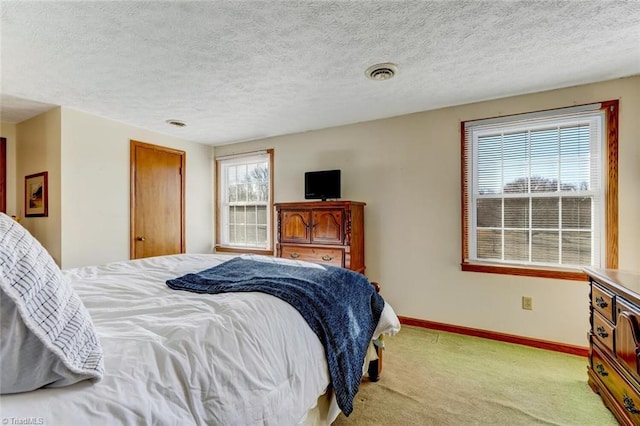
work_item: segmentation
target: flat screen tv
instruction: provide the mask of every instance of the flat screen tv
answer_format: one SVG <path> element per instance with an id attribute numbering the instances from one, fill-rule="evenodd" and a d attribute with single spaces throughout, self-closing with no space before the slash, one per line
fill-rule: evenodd
<path id="1" fill-rule="evenodd" d="M 305 173 L 305 199 L 318 199 L 325 201 L 328 199 L 337 199 L 341 197 L 341 170 L 325 170 L 323 171 L 314 171 Z"/>

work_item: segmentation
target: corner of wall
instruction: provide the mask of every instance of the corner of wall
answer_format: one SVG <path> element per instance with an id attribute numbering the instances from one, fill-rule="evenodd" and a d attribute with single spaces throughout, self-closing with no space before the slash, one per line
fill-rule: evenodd
<path id="1" fill-rule="evenodd" d="M 62 265 L 61 252 L 61 205 L 60 198 L 61 190 L 60 186 L 61 164 L 61 107 L 56 107 L 35 117 L 16 124 L 15 138 L 16 146 L 15 154 L 16 174 L 15 190 L 17 207 L 23 217 L 22 225 L 47 249 L 58 265 Z M 25 194 L 24 177 L 36 173 L 44 172 L 48 172 L 48 217 L 24 217 L 24 200 Z"/>

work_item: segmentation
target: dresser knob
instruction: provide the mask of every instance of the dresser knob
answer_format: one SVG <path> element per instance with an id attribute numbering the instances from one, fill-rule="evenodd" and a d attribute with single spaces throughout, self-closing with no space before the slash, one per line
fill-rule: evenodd
<path id="1" fill-rule="evenodd" d="M 601 338 L 605 338 L 608 337 L 609 334 L 605 331 L 604 327 L 600 326 L 598 326 L 597 329 L 597 333 Z"/>
<path id="2" fill-rule="evenodd" d="M 623 397 L 624 406 L 627 411 L 633 414 L 640 414 L 640 410 L 636 407 L 634 402 L 629 396 L 625 394 Z"/>
<path id="3" fill-rule="evenodd" d="M 331 261 L 333 258 L 332 257 L 328 255 L 324 255 L 323 257 L 322 255 L 322 260 L 327 261 Z"/>
<path id="4" fill-rule="evenodd" d="M 295 259 L 299 258 L 300 255 L 298 253 L 294 252 L 292 253 L 290 253 L 290 257 L 294 259 Z"/>
<path id="5" fill-rule="evenodd" d="M 603 309 L 604 307 L 605 309 L 608 305 L 607 301 L 606 303 L 603 297 L 599 296 L 597 297 L 596 298 L 596 302 L 597 306 L 598 306 Z"/>
<path id="6" fill-rule="evenodd" d="M 598 364 L 597 363 L 596 368 L 597 373 L 604 377 L 604 376 L 608 376 L 609 373 L 607 372 L 602 364 Z"/>

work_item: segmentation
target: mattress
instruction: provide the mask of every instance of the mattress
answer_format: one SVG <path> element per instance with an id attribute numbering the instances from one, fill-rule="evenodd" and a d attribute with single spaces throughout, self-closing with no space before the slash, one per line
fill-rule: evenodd
<path id="1" fill-rule="evenodd" d="M 339 414 L 331 397 L 327 364 L 321 343 L 296 310 L 278 298 L 261 293 L 233 293 L 210 295 L 170 290 L 165 280 L 212 267 L 230 258 L 223 254 L 184 254 L 149 258 L 66 270 L 62 271 L 89 311 L 104 352 L 105 377 L 99 382 L 85 381 L 61 388 L 44 388 L 30 392 L 2 396 L 0 400 L 2 418 L 33 419 L 39 424 L 208 425 L 267 425 L 328 424 Z M 399 328 L 398 318 L 387 303 L 374 337 L 382 333 L 395 333 Z"/>

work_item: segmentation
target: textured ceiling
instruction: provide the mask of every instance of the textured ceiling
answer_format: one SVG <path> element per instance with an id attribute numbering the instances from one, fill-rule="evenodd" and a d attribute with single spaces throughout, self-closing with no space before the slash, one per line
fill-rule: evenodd
<path id="1" fill-rule="evenodd" d="M 1 0 L 1 120 L 15 123 L 59 105 L 190 140 L 215 145 L 334 126 L 450 106 L 640 74 L 640 1 L 571 0 L 567 1 L 267 1 L 150 2 L 116 1 L 29 2 Z M 393 80 L 375 81 L 365 79 L 364 70 L 372 64 L 389 61 L 398 64 L 399 72 Z M 186 121 L 187 127 L 177 129 L 164 123 L 168 118 Z"/>

